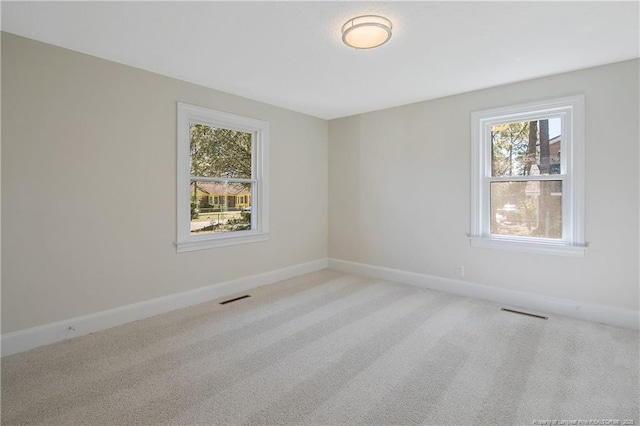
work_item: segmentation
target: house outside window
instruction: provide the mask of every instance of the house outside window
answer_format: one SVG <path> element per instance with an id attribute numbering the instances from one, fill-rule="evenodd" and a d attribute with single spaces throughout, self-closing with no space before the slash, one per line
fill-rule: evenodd
<path id="1" fill-rule="evenodd" d="M 178 230 L 177 252 L 268 240 L 268 187 L 267 183 L 268 123 L 263 121 L 182 103 L 178 103 L 177 132 L 178 163 L 177 168 L 177 208 Z"/>
<path id="2" fill-rule="evenodd" d="M 470 239 L 472 246 L 579 256 L 584 256 L 584 96 L 576 96 L 472 113 L 472 211 Z"/>

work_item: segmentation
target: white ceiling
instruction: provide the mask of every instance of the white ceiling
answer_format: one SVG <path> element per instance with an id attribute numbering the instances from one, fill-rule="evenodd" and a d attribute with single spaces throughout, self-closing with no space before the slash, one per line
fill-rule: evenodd
<path id="1" fill-rule="evenodd" d="M 2 1 L 2 30 L 85 53 L 326 119 L 330 119 L 582 68 L 640 57 L 639 2 L 331 2 L 10 2 Z M 349 19 L 360 14 L 382 14 L 394 24 L 392 40 L 378 49 L 357 51 L 342 45 L 340 27 Z"/>

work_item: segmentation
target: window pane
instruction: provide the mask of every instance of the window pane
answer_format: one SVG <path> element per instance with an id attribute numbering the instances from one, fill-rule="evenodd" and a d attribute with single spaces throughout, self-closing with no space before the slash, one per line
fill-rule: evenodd
<path id="1" fill-rule="evenodd" d="M 491 176 L 515 176 L 561 174 L 560 151 L 562 137 L 561 132 L 561 118 L 553 118 L 544 120 L 506 123 L 491 126 Z"/>
<path id="2" fill-rule="evenodd" d="M 239 183 L 217 183 L 197 181 L 193 181 L 190 186 L 191 212 L 191 235 L 200 235 L 240 231 L 251 229 L 251 184 Z"/>
<path id="3" fill-rule="evenodd" d="M 252 133 L 213 127 L 197 123 L 190 123 L 190 176 L 230 178 L 251 178 Z"/>
<path id="4" fill-rule="evenodd" d="M 530 181 L 528 182 L 491 182 L 491 235 L 502 235 L 562 239 L 562 181 Z"/>

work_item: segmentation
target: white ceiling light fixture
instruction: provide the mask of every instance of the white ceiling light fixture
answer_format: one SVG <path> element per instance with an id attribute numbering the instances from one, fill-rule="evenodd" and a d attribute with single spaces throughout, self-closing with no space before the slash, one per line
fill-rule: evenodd
<path id="1" fill-rule="evenodd" d="M 345 44 L 356 49 L 371 49 L 383 45 L 391 38 L 392 32 L 392 25 L 390 21 L 382 16 L 374 15 L 363 15 L 351 19 L 344 24 L 342 28 L 342 39 Z"/>

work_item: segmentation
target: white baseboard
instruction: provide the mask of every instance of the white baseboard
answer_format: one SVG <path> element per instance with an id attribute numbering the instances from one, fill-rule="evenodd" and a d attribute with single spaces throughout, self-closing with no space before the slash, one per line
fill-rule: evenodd
<path id="1" fill-rule="evenodd" d="M 492 287 L 477 283 L 422 274 L 335 259 L 328 259 L 329 269 L 391 281 L 404 283 L 425 288 L 481 299 L 509 306 L 523 308 L 553 314 L 638 330 L 640 326 L 640 312 L 633 310 L 552 297 L 531 293 Z"/>
<path id="2" fill-rule="evenodd" d="M 99 331 L 149 317 L 201 303 L 214 299 L 227 296 L 301 275 L 327 268 L 328 264 L 326 258 L 316 261 L 292 266 L 268 272 L 237 279 L 154 299 L 44 325 L 1 335 L 1 355 L 5 356 L 23 352 L 41 346 Z"/>

